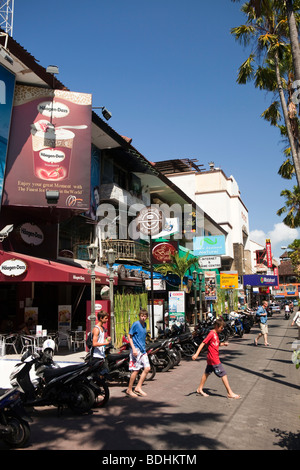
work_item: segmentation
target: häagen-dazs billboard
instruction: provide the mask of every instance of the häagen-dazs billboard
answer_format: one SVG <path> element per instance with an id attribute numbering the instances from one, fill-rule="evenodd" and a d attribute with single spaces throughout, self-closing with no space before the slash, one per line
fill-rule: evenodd
<path id="1" fill-rule="evenodd" d="M 46 195 L 46 190 L 59 191 L 59 199 L 56 207 L 65 208 L 76 208 L 85 210 L 89 208 L 90 192 L 91 134 L 91 95 L 82 93 L 25 86 L 16 86 L 7 159 L 3 201 L 4 205 L 47 206 Z"/>

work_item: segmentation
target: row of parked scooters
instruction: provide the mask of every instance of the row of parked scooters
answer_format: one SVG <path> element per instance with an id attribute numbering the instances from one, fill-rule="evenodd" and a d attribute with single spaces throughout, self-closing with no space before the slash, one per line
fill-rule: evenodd
<path id="1" fill-rule="evenodd" d="M 117 352 L 112 352 L 111 348 L 107 348 L 106 362 L 93 361 L 91 353 L 87 354 L 83 362 L 79 364 L 61 367 L 54 361 L 55 343 L 51 340 L 46 340 L 40 353 L 34 353 L 29 349 L 25 352 L 11 373 L 10 378 L 12 388 L 0 397 L 0 437 L 11 447 L 25 447 L 30 439 L 30 419 L 25 411 L 29 407 L 35 407 L 53 405 L 57 407 L 59 412 L 66 406 L 77 413 L 87 413 L 94 407 L 102 407 L 106 405 L 110 398 L 109 386 L 115 382 L 120 383 L 127 383 L 130 377 L 129 366 L 129 342 L 125 333 L 122 346 Z M 215 319 L 212 317 L 200 323 L 191 331 L 187 331 L 186 325 L 173 325 L 171 329 L 159 330 L 156 340 L 147 342 L 147 352 L 151 368 L 146 380 L 153 380 L 157 372 L 165 372 L 180 364 L 182 357 L 189 358 L 194 354 L 200 344 L 214 326 Z M 255 321 L 255 312 L 248 311 L 243 314 L 232 313 L 225 318 L 225 327 L 220 336 L 220 342 L 234 336 L 242 337 L 244 333 L 248 333 Z"/>

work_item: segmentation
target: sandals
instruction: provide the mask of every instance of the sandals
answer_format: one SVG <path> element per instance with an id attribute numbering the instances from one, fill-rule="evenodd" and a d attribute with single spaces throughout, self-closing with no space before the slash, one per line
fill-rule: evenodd
<path id="1" fill-rule="evenodd" d="M 138 396 L 137 393 L 133 392 L 135 391 L 131 391 L 129 392 L 127 391 L 125 392 L 126 396 L 131 397 L 136 397 Z"/>
<path id="2" fill-rule="evenodd" d="M 145 392 L 141 391 L 139 391 L 135 390 L 134 393 L 138 396 L 142 397 L 146 397 L 147 395 Z"/>

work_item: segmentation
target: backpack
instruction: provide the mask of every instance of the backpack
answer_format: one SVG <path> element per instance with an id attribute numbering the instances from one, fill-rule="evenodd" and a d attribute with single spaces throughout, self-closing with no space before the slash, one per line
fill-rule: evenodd
<path id="1" fill-rule="evenodd" d="M 92 332 L 90 332 L 87 337 L 86 343 L 86 347 L 89 349 L 93 348 L 92 347 L 93 341 L 93 337 Z"/>
<path id="2" fill-rule="evenodd" d="M 90 332 L 87 337 L 86 342 L 86 347 L 89 349 L 91 349 L 93 345 L 93 336 L 92 332 Z M 99 333 L 100 335 L 100 330 L 98 326 L 96 325 L 95 326 L 99 329 Z"/>

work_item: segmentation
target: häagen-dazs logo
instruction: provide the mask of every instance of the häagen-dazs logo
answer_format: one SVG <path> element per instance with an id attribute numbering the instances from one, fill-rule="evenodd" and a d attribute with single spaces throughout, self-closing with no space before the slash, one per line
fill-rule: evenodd
<path id="1" fill-rule="evenodd" d="M 50 117 L 61 118 L 68 116 L 70 112 L 69 108 L 65 104 L 54 101 L 45 101 L 43 102 L 38 104 L 38 112 L 44 116 Z"/>

